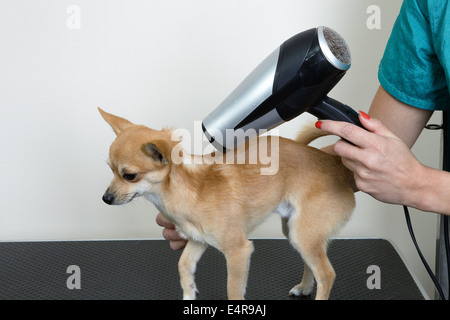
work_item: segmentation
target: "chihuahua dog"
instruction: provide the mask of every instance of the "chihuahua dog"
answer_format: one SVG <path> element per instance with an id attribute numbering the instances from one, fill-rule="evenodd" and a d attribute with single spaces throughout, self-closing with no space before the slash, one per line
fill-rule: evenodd
<path id="1" fill-rule="evenodd" d="M 172 152 L 179 141 L 172 141 L 172 129 L 154 130 L 142 125 L 136 125 L 127 120 L 105 112 L 99 108 L 101 115 L 113 129 L 117 136 L 110 147 L 108 163 L 114 174 L 114 178 L 103 196 L 103 201 L 110 205 L 123 205 L 142 195 L 154 204 L 159 211 L 176 226 L 177 231 L 188 240 L 178 263 L 180 280 L 184 299 L 195 299 L 197 290 L 194 280 L 196 265 L 209 244 L 225 254 L 227 266 L 227 291 L 229 299 L 244 299 L 250 259 L 254 247 L 247 235 L 271 213 L 276 212 L 281 216 L 283 232 L 295 249 L 299 251 L 304 263 L 304 272 L 301 282 L 290 290 L 289 295 L 309 295 L 316 280 L 317 286 L 316 299 L 328 299 L 335 277 L 335 272 L 327 256 L 327 245 L 329 240 L 348 221 L 355 206 L 354 194 L 350 183 L 352 175 L 339 158 L 307 145 L 325 133 L 313 127 L 300 134 L 295 141 L 279 137 L 279 171 L 272 175 L 260 175 L 261 163 L 252 164 L 202 163 L 198 164 L 172 163 Z M 247 143 L 259 143 L 259 137 Z M 184 152 L 183 157 L 195 157 Z"/>

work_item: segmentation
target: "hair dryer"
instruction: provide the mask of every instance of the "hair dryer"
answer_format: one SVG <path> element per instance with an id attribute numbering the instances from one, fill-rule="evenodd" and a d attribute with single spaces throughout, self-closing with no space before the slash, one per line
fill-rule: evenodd
<path id="1" fill-rule="evenodd" d="M 258 134 L 261 129 L 269 130 L 296 117 L 306 111 L 320 119 L 329 119 L 349 122 L 361 126 L 356 112 L 351 108 L 327 96 L 328 92 L 336 85 L 350 67 L 351 63 L 350 51 L 344 39 L 335 31 L 327 27 L 320 26 L 300 33 L 287 40 L 263 61 L 244 80 L 226 99 L 203 120 L 202 127 L 205 135 L 215 148 L 221 151 L 231 150 L 246 139 L 253 133 Z M 237 129 L 243 129 L 236 135 Z"/>

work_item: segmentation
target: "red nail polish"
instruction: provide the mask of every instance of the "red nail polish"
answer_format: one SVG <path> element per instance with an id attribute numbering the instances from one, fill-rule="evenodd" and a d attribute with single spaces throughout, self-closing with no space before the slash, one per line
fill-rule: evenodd
<path id="1" fill-rule="evenodd" d="M 321 129 L 322 123 L 322 121 L 317 121 L 315 124 L 316 128 Z"/>
<path id="2" fill-rule="evenodd" d="M 368 120 L 372 119 L 371 118 L 369 115 L 362 111 L 360 111 L 360 113 L 363 117 L 364 118 Z"/>

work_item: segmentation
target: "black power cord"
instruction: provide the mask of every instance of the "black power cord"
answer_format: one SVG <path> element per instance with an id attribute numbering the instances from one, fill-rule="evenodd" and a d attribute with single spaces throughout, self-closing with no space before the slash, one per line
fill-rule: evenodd
<path id="1" fill-rule="evenodd" d="M 441 300 L 447 300 L 441 287 L 436 277 L 429 266 L 420 249 L 416 240 L 412 226 L 411 220 L 407 206 L 403 206 L 404 211 L 407 225 L 413 242 L 420 257 L 439 294 Z M 445 223 L 444 227 L 445 241 L 445 247 L 447 258 L 447 262 L 448 272 L 450 276 L 450 268 L 449 259 L 450 261 L 449 252 L 449 246 L 448 223 L 448 219 L 447 215 L 444 219 Z"/>
<path id="2" fill-rule="evenodd" d="M 450 111 L 443 111 L 443 125 L 430 124 L 424 127 L 427 129 L 432 130 L 443 130 L 443 171 L 450 171 Z M 408 209 L 406 206 L 403 205 L 408 228 L 417 251 L 423 263 L 435 285 L 439 293 L 439 295 L 442 300 L 447 300 L 438 281 L 429 267 L 420 250 L 415 238 L 412 227 Z M 444 237 L 444 247 L 447 265 L 447 281 L 450 281 L 450 254 L 449 231 L 449 216 L 443 216 L 442 223 L 444 223 L 443 229 Z M 450 285 L 447 284 L 448 289 L 447 296 L 448 301 L 450 298 Z"/>
<path id="3" fill-rule="evenodd" d="M 448 216 L 444 216 L 444 234 L 445 246 L 444 244 L 446 254 L 447 262 L 447 281 L 450 281 L 450 250 L 449 231 L 449 223 Z M 450 285 L 448 285 L 447 300 L 450 300 Z"/>
<path id="4" fill-rule="evenodd" d="M 442 124 L 443 132 L 443 170 L 450 172 L 450 127 L 449 129 L 450 123 L 450 111 L 443 111 L 443 126 Z M 444 246 L 446 254 L 447 262 L 447 285 L 448 289 L 447 298 L 450 299 L 450 255 L 449 230 L 449 216 L 444 216 L 443 218 L 444 228 L 443 233 L 444 231 Z"/>

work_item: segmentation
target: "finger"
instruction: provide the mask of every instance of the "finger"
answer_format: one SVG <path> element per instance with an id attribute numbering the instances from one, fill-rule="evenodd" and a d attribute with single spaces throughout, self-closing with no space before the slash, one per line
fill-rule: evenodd
<path id="1" fill-rule="evenodd" d="M 359 168 L 358 169 L 359 163 L 357 162 L 346 159 L 345 160 L 343 157 L 342 162 L 346 168 L 347 167 L 350 171 L 354 172 L 353 173 L 352 177 L 349 182 L 351 187 L 355 193 L 356 192 L 360 190 L 359 189 L 356 181 L 359 180 L 358 172 Z"/>
<path id="2" fill-rule="evenodd" d="M 161 213 L 158 213 L 155 220 L 158 225 L 165 228 L 174 229 L 175 227 L 172 223 L 167 220 Z"/>
<path id="3" fill-rule="evenodd" d="M 360 121 L 366 129 L 378 135 L 382 136 L 395 138 L 399 139 L 396 135 L 391 132 L 386 126 L 384 126 L 382 122 L 377 119 L 371 117 L 362 111 L 360 111 L 359 117 Z"/>
<path id="4" fill-rule="evenodd" d="M 187 241 L 185 240 L 172 240 L 174 241 L 170 241 L 169 244 L 171 249 L 176 251 L 182 249 L 186 246 Z"/>
<path id="5" fill-rule="evenodd" d="M 343 165 L 351 171 L 356 173 L 359 168 L 359 163 L 360 162 L 351 160 L 348 158 L 342 158 L 341 160 Z"/>
<path id="6" fill-rule="evenodd" d="M 329 120 L 323 120 L 319 126 L 315 125 L 322 130 L 329 133 L 339 136 L 344 139 L 352 143 L 357 146 L 364 148 L 370 145 L 369 141 L 371 133 L 370 132 L 350 123 L 346 122 L 337 121 Z"/>
<path id="7" fill-rule="evenodd" d="M 183 239 L 178 232 L 174 229 L 164 228 L 162 232 L 163 238 L 170 241 L 177 240 L 181 240 Z"/>
<path id="8" fill-rule="evenodd" d="M 335 143 L 334 148 L 334 153 L 343 159 L 354 161 L 359 161 L 361 158 L 363 150 L 359 147 L 348 143 L 343 140 L 339 140 Z"/>

